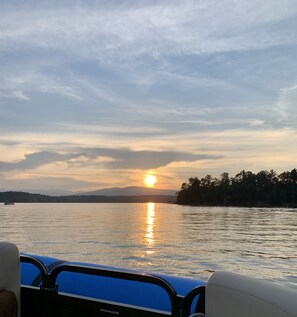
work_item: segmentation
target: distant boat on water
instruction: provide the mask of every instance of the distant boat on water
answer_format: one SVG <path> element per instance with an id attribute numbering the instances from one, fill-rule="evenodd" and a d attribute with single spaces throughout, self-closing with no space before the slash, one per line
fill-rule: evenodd
<path id="1" fill-rule="evenodd" d="M 6 201 L 5 200 L 4 205 L 14 205 L 14 202 L 10 201 Z"/>

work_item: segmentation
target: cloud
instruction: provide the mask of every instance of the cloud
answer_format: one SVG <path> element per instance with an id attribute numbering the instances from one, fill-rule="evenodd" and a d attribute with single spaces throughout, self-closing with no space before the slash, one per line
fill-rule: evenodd
<path id="1" fill-rule="evenodd" d="M 68 160 L 77 156 L 78 155 L 72 154 L 62 154 L 53 152 L 43 151 L 42 152 L 38 152 L 30 154 L 26 154 L 24 159 L 16 162 L 0 162 L 0 171 L 24 170 L 33 169 L 43 165 L 55 162 Z"/>
<path id="2" fill-rule="evenodd" d="M 286 33 L 283 29 L 277 30 L 272 35 L 266 27 L 274 23 L 280 23 L 284 20 L 289 19 L 296 14 L 296 6 L 293 1 L 286 0 L 265 2 L 261 1 L 238 1 L 232 2 L 226 1 L 208 1 L 204 3 L 192 1 L 183 2 L 173 1 L 169 3 L 161 1 L 148 4 L 144 2 L 139 5 L 135 5 L 131 2 L 125 2 L 121 5 L 97 6 L 82 2 L 75 6 L 62 2 L 57 9 L 57 4 L 44 6 L 42 4 L 35 6 L 34 10 L 30 7 L 22 6 L 14 8 L 14 12 L 9 8 L 3 10 L 0 36 L 2 50 L 9 50 L 17 45 L 25 48 L 32 47 L 48 50 L 70 52 L 75 55 L 95 58 L 107 63 L 115 59 L 132 59 L 136 56 L 148 54 L 155 58 L 165 55 L 199 54 L 263 48 L 282 43 L 290 44 L 293 40 L 292 32 Z M 256 5 L 258 10 L 253 10 Z M 233 32 L 236 27 L 237 33 Z"/>
<path id="3" fill-rule="evenodd" d="M 265 123 L 265 121 L 261 120 L 257 120 L 258 119 L 254 120 L 251 120 L 249 124 L 250 126 L 254 127 L 263 126 Z"/>
<path id="4" fill-rule="evenodd" d="M 12 95 L 21 100 L 29 101 L 30 100 L 28 96 L 25 95 L 22 91 L 16 90 L 14 91 L 12 91 Z"/>
<path id="5" fill-rule="evenodd" d="M 182 162 L 180 161 L 192 162 L 200 160 L 212 159 L 218 159 L 222 157 L 217 155 L 197 154 L 188 153 L 184 152 L 172 151 L 135 151 L 128 149 L 117 149 L 100 148 L 96 149 L 90 149 L 86 150 L 85 155 L 93 155 L 98 156 L 109 157 L 113 159 L 104 163 L 105 167 L 113 169 L 155 169 L 169 164 L 175 162 Z"/>
<path id="6" fill-rule="evenodd" d="M 149 169 L 153 169 L 167 165 L 173 162 L 178 162 L 185 161 L 190 162 L 209 159 L 218 159 L 222 157 L 217 155 L 195 154 L 183 152 L 167 151 L 135 151 L 128 149 L 91 148 L 86 149 L 81 149 L 75 153 L 63 154 L 45 151 L 32 153 L 25 155 L 25 159 L 15 162 L 0 162 L 0 171 L 27 170 L 34 169 L 40 166 L 57 162 L 68 162 L 69 165 L 80 167 L 94 165 L 103 166 L 108 169 L 141 169 L 145 170 Z"/>
<path id="7" fill-rule="evenodd" d="M 37 4 L 32 2 L 16 6 L 6 4 L 0 14 L 1 65 L 0 92 L 1 97 L 15 98 L 19 102 L 30 104 L 31 111 L 24 112 L 15 116 L 16 125 L 4 123 L 3 128 L 26 129 L 45 126 L 55 128 L 58 123 L 60 128 L 66 123 L 76 123 L 82 121 L 89 114 L 87 121 L 103 122 L 107 119 L 112 127 L 117 125 L 116 117 L 127 118 L 130 126 L 147 120 L 158 129 L 171 131 L 170 118 L 174 127 L 180 122 L 179 129 L 183 129 L 183 123 L 194 119 L 213 127 L 226 128 L 218 123 L 216 115 L 197 113 L 199 109 L 233 108 L 228 114 L 228 124 L 237 124 L 239 116 L 246 117 L 245 111 L 241 112 L 239 108 L 243 104 L 254 108 L 252 120 L 264 120 L 257 110 L 259 101 L 272 98 L 274 91 L 263 92 L 260 80 L 266 85 L 274 78 L 280 88 L 279 65 L 292 65 L 290 61 L 279 60 L 277 64 L 265 64 L 265 60 L 274 61 L 276 53 L 269 54 L 269 48 L 296 45 L 295 30 L 297 26 L 294 17 L 297 11 L 296 3 L 290 0 L 278 1 L 210 1 L 205 2 L 191 1 L 184 2 L 174 1 L 135 2 L 127 1 L 119 5 L 112 1 L 107 5 L 85 1 L 77 1 L 75 6 L 67 1 Z M 168 110 L 182 113 L 181 117 L 168 115 Z M 205 124 L 192 124 L 193 130 Z M 196 109 L 195 119 L 189 114 Z M 261 51 L 265 58 L 258 58 Z M 34 108 L 44 108 L 40 112 Z M 277 68 L 276 74 L 271 72 Z M 9 99 L 8 104 L 14 103 Z"/>
<path id="8" fill-rule="evenodd" d="M 18 145 L 21 143 L 18 141 L 5 139 L 5 136 L 2 140 L 0 137 L 0 147 L 1 145 L 6 146 L 11 146 L 9 147 Z"/>
<path id="9" fill-rule="evenodd" d="M 2 76 L 0 76 L 0 81 L 1 85 L 0 92 L 0 96 L 8 98 L 15 98 L 22 101 L 31 101 L 30 95 L 34 94 L 37 91 L 43 94 L 51 94 L 69 98 L 75 101 L 82 101 L 82 97 L 80 96 L 76 87 L 77 83 L 72 79 L 62 79 L 54 74 L 43 74 L 41 69 L 36 69 L 36 65 L 29 63 L 26 67 L 18 68 L 18 65 L 11 65 L 8 67 L 1 66 L 1 70 Z"/>
<path id="10" fill-rule="evenodd" d="M 280 89 L 279 96 L 277 104 L 277 111 L 278 109 L 280 115 L 279 120 L 283 125 L 290 127 L 296 127 L 297 113 L 296 101 L 297 99 L 297 85 L 296 83 L 292 85 L 291 86 Z"/>

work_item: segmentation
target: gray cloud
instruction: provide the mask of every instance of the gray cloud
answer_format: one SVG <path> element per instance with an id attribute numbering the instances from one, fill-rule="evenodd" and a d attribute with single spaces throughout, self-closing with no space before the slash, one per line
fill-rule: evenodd
<path id="1" fill-rule="evenodd" d="M 66 161 L 83 156 L 88 158 L 92 161 L 87 161 L 79 162 L 80 166 L 97 164 L 108 169 L 153 169 L 168 165 L 173 162 L 179 162 L 184 161 L 191 162 L 199 160 L 214 159 L 218 159 L 223 156 L 200 154 L 195 154 L 183 152 L 167 151 L 134 151 L 130 149 L 120 149 L 98 148 L 90 148 L 88 149 L 80 149 L 75 153 L 63 154 L 55 152 L 43 151 L 25 155 L 25 159 L 15 162 L 0 162 L 0 171 L 4 172 L 7 171 L 33 169 L 46 164 L 57 162 Z M 94 163 L 93 160 L 101 157 L 111 159 L 106 161 L 104 160 Z M 74 163 L 68 162 L 71 164 L 76 164 Z"/>
<path id="2" fill-rule="evenodd" d="M 42 165 L 60 161 L 65 161 L 78 156 L 74 154 L 63 154 L 52 152 L 44 151 L 40 151 L 42 152 L 38 152 L 30 154 L 26 154 L 24 159 L 16 162 L 0 162 L 0 171 L 22 170 L 33 169 Z"/>
<path id="3" fill-rule="evenodd" d="M 184 161 L 191 162 L 201 160 L 212 159 L 210 160 L 222 158 L 222 156 L 202 154 L 195 154 L 183 152 L 173 151 L 135 151 L 128 149 L 117 149 L 99 148 L 97 149 L 88 149 L 85 153 L 86 156 L 98 156 L 109 157 L 113 160 L 102 163 L 108 168 L 117 169 L 153 169 L 165 166 L 171 163 Z"/>
<path id="4" fill-rule="evenodd" d="M 9 146 L 14 146 L 19 144 L 20 142 L 8 140 L 7 140 L 4 139 L 0 140 L 0 145 Z"/>

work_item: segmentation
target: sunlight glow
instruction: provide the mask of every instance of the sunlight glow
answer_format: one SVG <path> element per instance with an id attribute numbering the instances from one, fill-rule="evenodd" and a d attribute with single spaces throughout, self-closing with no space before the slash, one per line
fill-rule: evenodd
<path id="1" fill-rule="evenodd" d="M 157 181 L 157 180 L 156 176 L 149 174 L 148 174 L 144 176 L 144 183 L 146 186 L 147 187 L 154 187 L 154 186 Z"/>

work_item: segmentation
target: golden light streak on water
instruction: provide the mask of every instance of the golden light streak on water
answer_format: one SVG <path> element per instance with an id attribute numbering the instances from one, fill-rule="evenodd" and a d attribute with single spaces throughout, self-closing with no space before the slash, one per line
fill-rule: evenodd
<path id="1" fill-rule="evenodd" d="M 146 227 L 146 236 L 145 234 L 146 244 L 147 248 L 152 249 L 155 243 L 154 233 L 155 219 L 155 203 L 151 202 L 150 202 L 148 203 L 147 204 L 147 208 Z M 152 254 L 155 252 L 152 250 L 147 250 L 146 253 L 148 254 Z"/>

